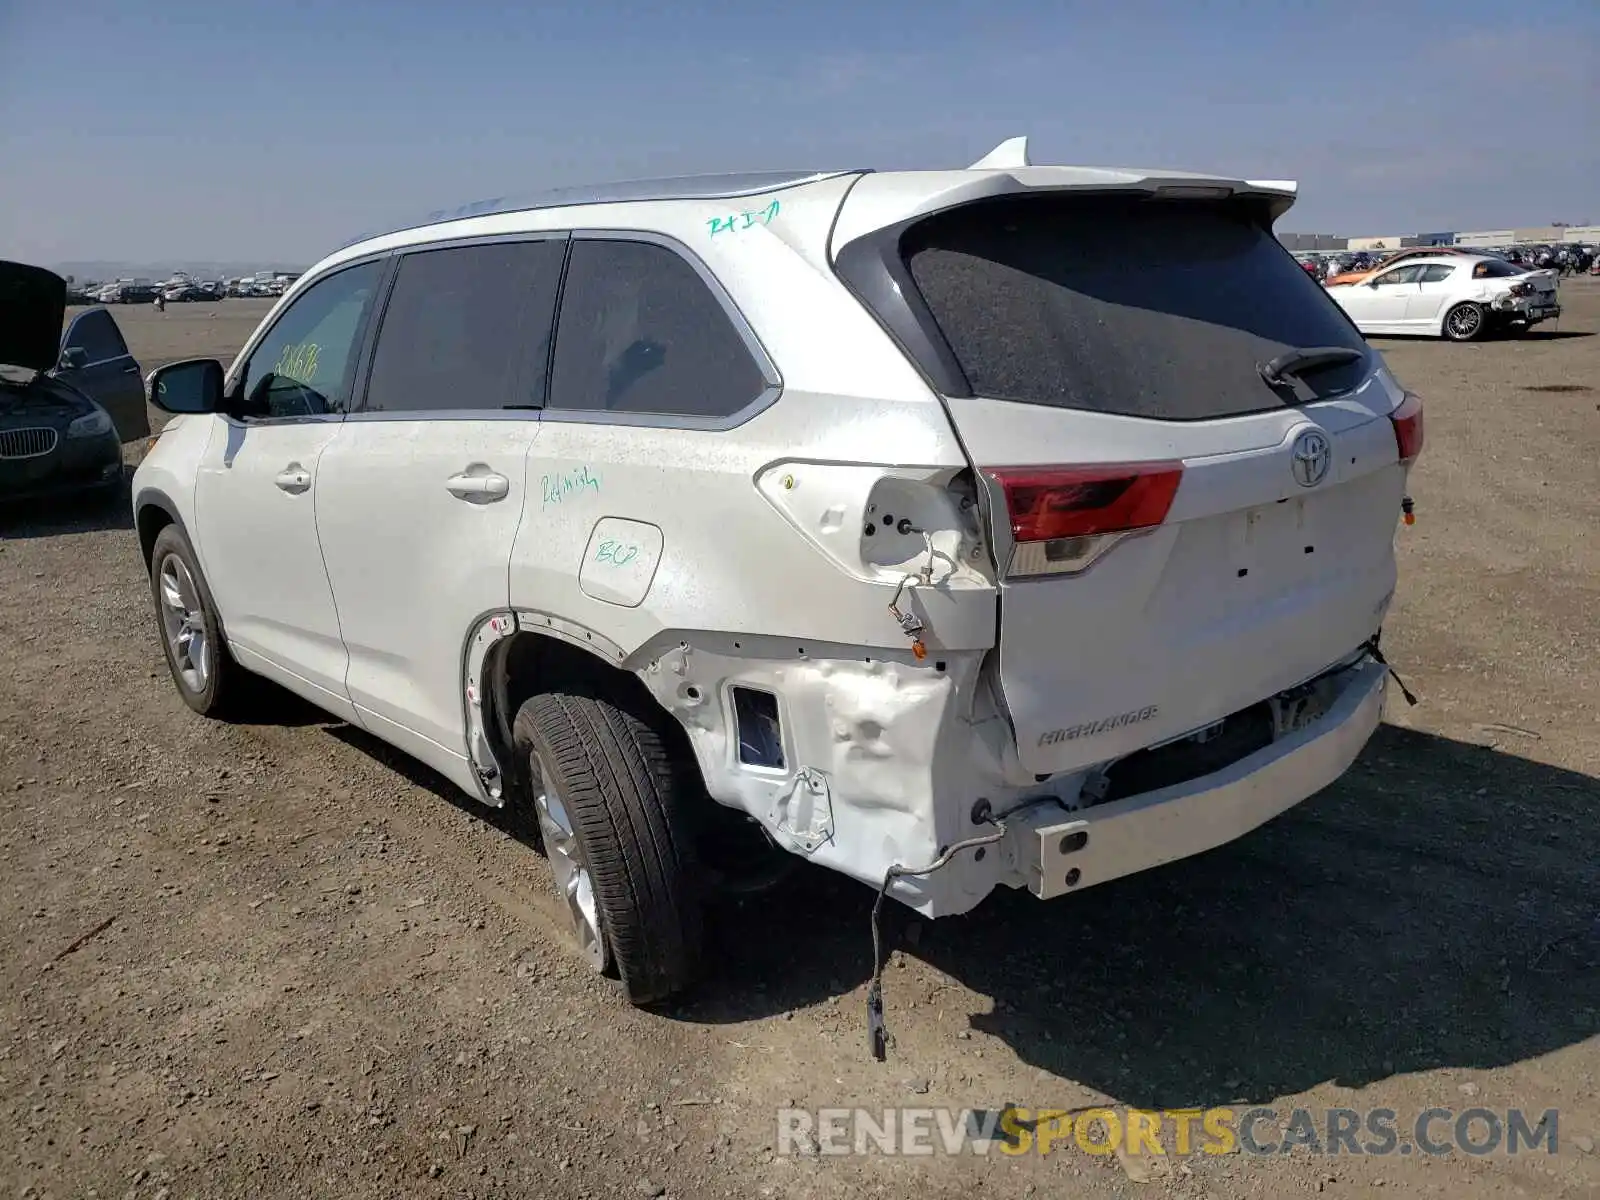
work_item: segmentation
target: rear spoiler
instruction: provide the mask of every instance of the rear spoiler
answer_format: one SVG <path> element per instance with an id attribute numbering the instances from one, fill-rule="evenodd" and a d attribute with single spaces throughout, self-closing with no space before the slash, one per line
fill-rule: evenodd
<path id="1" fill-rule="evenodd" d="M 848 242 L 891 226 L 905 226 L 934 213 L 978 201 L 1009 195 L 1061 191 L 1143 193 L 1160 197 L 1203 199 L 1237 197 L 1265 200 L 1270 223 L 1275 223 L 1297 200 L 1298 184 L 1291 180 L 1247 179 L 1177 171 L 1124 168 L 1097 168 L 1032 164 L 1026 137 L 1008 138 L 970 166 L 956 170 L 882 173 L 862 176 L 845 201 L 828 250 L 833 259 Z"/>

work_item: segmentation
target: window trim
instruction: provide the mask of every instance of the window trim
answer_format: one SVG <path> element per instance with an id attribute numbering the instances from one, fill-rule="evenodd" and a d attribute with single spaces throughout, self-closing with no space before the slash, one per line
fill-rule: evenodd
<path id="1" fill-rule="evenodd" d="M 707 417 L 659 413 L 616 412 L 579 409 L 566 409 L 548 403 L 540 412 L 540 420 L 566 423 L 725 432 L 747 423 L 780 399 L 784 386 L 782 375 L 748 320 L 722 282 L 700 256 L 678 238 L 656 231 L 636 229 L 600 229 L 584 227 L 570 232 L 573 246 L 580 241 L 633 242 L 660 246 L 686 262 L 700 278 L 732 324 L 767 385 L 745 405 L 724 417 Z M 561 317 L 565 301 L 566 270 L 564 270 L 556 308 L 555 330 L 547 373 L 546 399 L 550 399 L 555 355 L 559 346 Z"/>
<path id="2" fill-rule="evenodd" d="M 95 313 L 103 313 L 112 323 L 112 327 L 124 347 L 120 354 L 85 362 L 71 369 L 76 370 L 86 370 L 133 358 L 125 337 L 115 322 L 114 316 L 103 306 L 94 306 L 77 315 L 69 325 L 61 340 L 62 353 L 72 345 L 67 340 L 67 335 L 77 328 L 79 322 Z"/>
<path id="3" fill-rule="evenodd" d="M 369 307 L 356 331 L 352 365 L 346 369 L 350 385 L 349 406 L 346 411 L 292 416 L 239 418 L 224 410 L 218 413 L 232 428 L 253 429 L 286 425 L 342 422 L 355 412 L 356 383 L 364 377 L 364 365 L 370 349 L 373 316 L 381 303 L 385 303 L 395 272 L 394 251 L 382 251 L 345 260 L 314 276 L 302 276 L 291 292 L 287 292 L 268 321 L 263 321 L 236 357 L 224 379 L 223 396 L 231 400 L 240 381 L 237 372 L 249 363 L 261 343 L 272 333 L 303 294 L 318 284 L 348 270 L 374 263 L 380 265 L 373 304 Z"/>
<path id="4" fill-rule="evenodd" d="M 131 352 L 126 352 L 117 356 L 85 362 L 74 367 L 68 368 L 70 370 L 87 370 L 109 364 L 122 362 L 132 358 Z"/>
<path id="5" fill-rule="evenodd" d="M 1416 269 L 1420 273 L 1422 264 L 1412 261 L 1395 264 L 1375 274 L 1368 282 L 1375 286 L 1403 286 L 1420 282 L 1417 278 L 1388 282 L 1395 276 L 1406 270 Z"/>
<path id="6" fill-rule="evenodd" d="M 352 406 L 345 419 L 358 422 L 471 420 L 476 421 L 539 421 L 545 409 L 541 407 L 528 408 L 380 410 L 367 407 L 371 371 L 382 327 L 398 276 L 401 260 L 408 255 L 487 245 L 548 241 L 570 243 L 571 233 L 565 230 L 538 230 L 448 238 L 412 243 L 384 252 L 392 261 L 375 304 L 352 386 Z M 558 323 L 561 293 L 570 250 L 563 253 L 551 326 L 551 351 L 543 368 L 547 395 L 555 330 Z"/>

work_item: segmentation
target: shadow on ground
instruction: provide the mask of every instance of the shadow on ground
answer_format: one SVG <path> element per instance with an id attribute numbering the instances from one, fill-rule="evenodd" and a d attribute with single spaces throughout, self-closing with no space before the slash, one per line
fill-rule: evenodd
<path id="1" fill-rule="evenodd" d="M 1008 890 L 965 917 L 922 923 L 915 949 L 898 933 L 891 941 L 993 1001 L 993 1010 L 971 1014 L 971 1026 L 1006 1041 L 1023 1061 L 1135 1105 L 1173 1107 L 1268 1099 L 1330 1081 L 1353 1088 L 1396 1074 L 1446 1067 L 1486 1068 L 1519 1062 L 1600 1033 L 1600 877 L 1590 837 L 1600 808 L 1600 781 L 1479 746 L 1385 725 L 1341 783 L 1246 838 L 1199 857 L 1047 903 Z M 783 894 L 733 911 L 721 931 L 723 972 L 679 1018 L 703 1023 L 747 1020 L 808 1004 L 864 982 L 870 970 L 869 889 L 809 871 Z M 894 970 L 884 983 L 890 1030 L 917 1017 L 896 1003 Z M 774 912 L 793 936 L 773 936 Z"/>
<path id="2" fill-rule="evenodd" d="M 1480 338 L 1462 345 L 1477 346 L 1509 341 L 1520 342 L 1558 341 L 1594 337 L 1594 332 L 1587 330 L 1535 328 L 1518 332 L 1503 330 L 1486 331 Z M 1439 343 L 1442 339 L 1435 335 L 1421 334 L 1386 334 L 1372 334 L 1369 340 L 1381 349 L 1386 342 L 1401 345 L 1424 343 Z"/>
<path id="3" fill-rule="evenodd" d="M 1593 331 L 1585 330 L 1535 329 L 1523 333 L 1510 335 L 1518 340 L 1533 341 L 1549 341 L 1579 339 L 1595 336 Z"/>
<path id="4" fill-rule="evenodd" d="M 891 903 L 887 944 L 925 961 L 991 1001 L 969 1017 L 971 1027 L 1006 1041 L 1022 1061 L 1134 1105 L 1171 1108 L 1266 1100 L 1329 1081 L 1354 1088 L 1398 1074 L 1442 1068 L 1486 1069 L 1526 1060 L 1600 1034 L 1600 869 L 1592 855 L 1592 834 L 1600 808 L 1600 781 L 1486 747 L 1384 725 L 1345 779 L 1273 823 L 1208 854 L 1047 903 L 1004 890 L 967 916 L 927 923 Z M 817 1003 L 861 986 L 871 974 L 870 889 L 821 869 L 805 869 L 776 892 L 721 907 L 709 958 L 717 967 L 697 995 L 668 1010 L 669 1019 L 708 1024 L 744 1022 Z M 360 730 L 336 724 L 329 732 L 378 758 L 415 783 L 534 849 L 530 824 L 515 811 L 488 810 L 421 765 Z M 897 1000 L 892 968 L 884 985 L 890 1030 L 918 1018 Z"/>
<path id="5" fill-rule="evenodd" d="M 531 813 L 516 805 L 493 808 L 472 799 L 453 783 L 426 765 L 360 728 L 340 722 L 329 726 L 328 732 L 340 740 L 378 760 L 411 783 L 536 851 L 540 850 L 541 844 L 537 834 L 537 825 Z"/>
<path id="6" fill-rule="evenodd" d="M 50 537 L 68 534 L 113 530 L 131 530 L 134 526 L 129 490 L 133 468 L 125 465 L 122 483 L 115 489 L 64 495 L 56 498 L 21 501 L 6 501 L 0 496 L 0 541 Z"/>

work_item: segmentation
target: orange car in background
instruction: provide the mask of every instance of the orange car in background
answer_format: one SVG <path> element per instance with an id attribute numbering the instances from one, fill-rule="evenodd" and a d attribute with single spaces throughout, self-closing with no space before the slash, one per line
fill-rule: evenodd
<path id="1" fill-rule="evenodd" d="M 1439 255 L 1458 254 L 1470 251 L 1463 247 L 1447 246 L 1433 246 L 1406 249 L 1385 257 L 1375 265 L 1361 270 L 1344 272 L 1326 279 L 1325 286 L 1338 286 L 1363 282 L 1377 272 L 1396 263 L 1413 258 Z"/>

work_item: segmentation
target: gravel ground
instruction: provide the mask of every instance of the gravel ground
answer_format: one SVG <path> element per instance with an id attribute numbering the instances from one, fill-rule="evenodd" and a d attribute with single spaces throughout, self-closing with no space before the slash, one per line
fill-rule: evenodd
<path id="1" fill-rule="evenodd" d="M 896 1045 L 886 1066 L 864 1053 L 869 892 L 815 870 L 719 922 L 716 975 L 696 998 L 663 1015 L 634 1012 L 567 947 L 543 861 L 505 824 L 365 735 L 286 698 L 271 724 L 216 725 L 189 714 L 167 678 L 128 512 L 11 513 L 0 524 L 0 796 L 0 924 L 11 931 L 0 959 L 0 1179 L 12 1196 L 191 1197 L 1045 1196 L 1600 1196 L 1600 927 L 1594 840 L 1600 792 L 1600 283 L 1566 282 L 1561 330 L 1471 346 L 1383 340 L 1391 366 L 1427 399 L 1428 448 L 1414 479 L 1418 524 L 1398 530 L 1403 582 L 1384 645 L 1421 705 L 1392 701 L 1389 721 L 1346 779 L 1255 834 L 1207 855 L 1047 905 L 1006 893 L 964 919 L 897 924 L 886 995 Z M 1395 1109 L 1402 1129 L 1425 1108 L 1560 1109 L 1558 1154 L 1488 1155 L 1099 1157 L 1081 1153 L 902 1158 L 778 1153 L 778 1106 L 1078 1107 L 1094 1104 Z M 115 311 L 144 367 L 238 347 L 266 305 L 236 302 Z"/>

